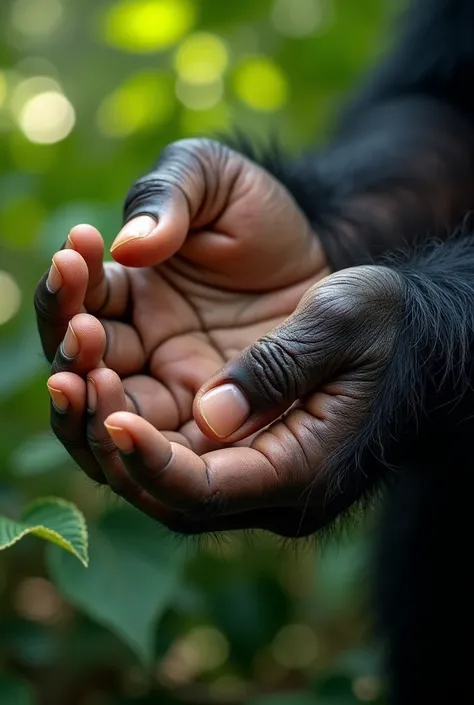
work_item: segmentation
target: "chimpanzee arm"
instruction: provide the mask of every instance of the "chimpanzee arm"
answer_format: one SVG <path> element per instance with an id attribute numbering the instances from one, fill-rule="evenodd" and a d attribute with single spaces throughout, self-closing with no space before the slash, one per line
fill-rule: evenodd
<path id="1" fill-rule="evenodd" d="M 443 237 L 462 220 L 470 208 L 474 207 L 474 95 L 470 85 L 474 74 L 474 4 L 468 0 L 412 0 L 410 8 L 402 19 L 399 35 L 393 50 L 378 69 L 374 69 L 357 96 L 344 110 L 331 142 L 325 147 L 294 159 L 283 158 L 276 150 L 271 150 L 259 157 L 243 139 L 239 145 L 241 150 L 249 152 L 284 183 L 304 210 L 325 247 L 328 258 L 335 269 L 371 261 L 386 251 L 412 245 L 429 236 Z"/>

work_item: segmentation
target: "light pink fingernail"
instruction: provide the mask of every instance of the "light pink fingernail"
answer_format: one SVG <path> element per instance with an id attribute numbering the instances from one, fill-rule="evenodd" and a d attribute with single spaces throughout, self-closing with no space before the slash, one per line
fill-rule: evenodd
<path id="1" fill-rule="evenodd" d="M 62 277 L 60 272 L 58 268 L 53 259 L 48 275 L 47 282 L 47 286 L 50 292 L 54 294 L 58 292 L 61 287 L 63 283 Z"/>
<path id="2" fill-rule="evenodd" d="M 215 435 L 221 438 L 225 438 L 235 432 L 244 422 L 248 417 L 250 413 L 250 406 L 248 401 L 245 396 L 239 388 L 233 384 L 227 383 L 204 394 L 199 403 L 200 410 L 203 417 L 209 427 Z"/>
<path id="3" fill-rule="evenodd" d="M 129 453 L 133 451 L 134 447 L 133 441 L 130 435 L 126 430 L 121 427 L 111 425 L 106 422 L 103 422 L 108 432 L 116 446 L 125 453 Z"/>
<path id="4" fill-rule="evenodd" d="M 62 345 L 63 354 L 68 358 L 72 360 L 78 355 L 79 351 L 79 342 L 70 322 L 68 326 Z"/>
<path id="5" fill-rule="evenodd" d="M 47 387 L 53 403 L 55 407 L 58 411 L 63 412 L 67 411 L 69 407 L 69 401 L 65 394 L 60 390 L 50 386 L 48 383 Z"/>
<path id="6" fill-rule="evenodd" d="M 95 383 L 91 378 L 87 378 L 87 407 L 89 412 L 93 414 L 96 410 L 97 406 L 97 391 Z"/>
<path id="7" fill-rule="evenodd" d="M 133 219 L 123 227 L 111 247 L 111 252 L 128 242 L 137 238 L 143 238 L 150 234 L 155 228 L 157 224 L 155 219 L 150 216 L 139 216 Z"/>

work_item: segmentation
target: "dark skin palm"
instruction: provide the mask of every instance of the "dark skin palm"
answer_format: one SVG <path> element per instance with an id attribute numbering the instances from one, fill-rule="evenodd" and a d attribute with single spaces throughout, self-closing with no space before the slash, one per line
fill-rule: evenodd
<path id="1" fill-rule="evenodd" d="M 209 141 L 188 141 L 174 146 L 155 172 L 161 183 L 156 217 L 138 214 L 118 237 L 112 252 L 118 262 L 103 264 L 103 240 L 92 226 L 78 226 L 72 230 L 65 249 L 55 255 L 49 289 L 45 277 L 39 285 L 36 297 L 39 326 L 45 352 L 53 364 L 53 376 L 48 383 L 53 392 L 52 422 L 55 432 L 84 471 L 99 482 L 106 482 L 117 492 L 153 516 L 170 524 L 183 513 L 170 510 L 130 478 L 102 423 L 111 412 L 127 410 L 141 416 L 168 439 L 201 455 L 222 446 L 220 440 L 204 435 L 193 420 L 193 403 L 197 390 L 228 361 L 291 314 L 307 289 L 329 274 L 319 242 L 289 194 L 272 176 L 240 155 Z M 145 237 L 130 238 L 129 228 L 153 231 Z M 273 509 L 261 515 L 260 524 L 272 523 Z M 70 322 L 74 333 L 60 346 Z M 94 414 L 86 413 L 86 406 L 95 407 Z M 255 525 L 255 517 L 249 517 L 248 525 Z M 236 443 L 249 445 L 249 438 Z M 138 268 L 146 261 L 154 265 Z"/>

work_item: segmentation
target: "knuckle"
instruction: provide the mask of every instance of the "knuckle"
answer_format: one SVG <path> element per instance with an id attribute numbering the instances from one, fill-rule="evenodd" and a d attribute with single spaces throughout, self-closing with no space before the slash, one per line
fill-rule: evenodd
<path id="1" fill-rule="evenodd" d="M 193 505 L 186 510 L 184 517 L 188 520 L 194 522 L 218 516 L 225 512 L 228 503 L 223 493 L 219 490 L 212 490 L 204 497 L 198 500 L 194 500 Z"/>
<path id="2" fill-rule="evenodd" d="M 295 341 L 288 338 L 267 336 L 261 339 L 245 352 L 244 358 L 245 366 L 251 371 L 252 385 L 255 385 L 260 395 L 269 405 L 282 404 L 288 399 L 293 399 L 297 397 L 304 381 L 299 358 L 300 352 Z"/>
<path id="3" fill-rule="evenodd" d="M 60 345 L 56 352 L 51 364 L 51 374 L 55 374 L 60 372 L 71 371 L 74 365 L 74 359 L 67 358 L 64 354 L 62 350 L 62 346 Z"/>
<path id="4" fill-rule="evenodd" d="M 110 437 L 101 438 L 96 436 L 94 432 L 89 430 L 86 435 L 87 443 L 94 456 L 100 461 L 106 460 L 116 455 L 117 454 L 117 450 L 116 446 Z"/>

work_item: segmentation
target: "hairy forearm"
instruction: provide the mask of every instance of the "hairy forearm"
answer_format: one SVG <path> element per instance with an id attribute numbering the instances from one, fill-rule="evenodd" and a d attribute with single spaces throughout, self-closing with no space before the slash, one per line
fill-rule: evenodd
<path id="1" fill-rule="evenodd" d="M 332 454 L 325 469 L 327 476 L 334 479 L 323 514 L 318 514 L 312 527 L 313 532 L 330 523 L 365 498 L 369 499 L 384 481 L 394 478 L 407 467 L 424 467 L 433 458 L 449 467 L 451 461 L 471 446 L 474 429 L 474 306 L 474 239 L 471 232 L 456 239 L 430 246 L 413 257 L 389 261 L 383 264 L 399 279 L 402 307 L 396 340 L 389 364 L 378 386 L 371 410 L 363 426 Z"/>
<path id="2" fill-rule="evenodd" d="M 467 86 L 467 78 L 474 75 L 473 49 L 474 43 L 474 6 L 465 0 L 413 0 L 392 52 L 367 78 L 355 98 L 344 109 L 332 139 L 326 147 L 293 160 L 267 155 L 263 158 L 264 165 L 284 183 L 303 209 L 324 246 L 330 263 L 336 269 L 371 261 L 388 251 L 412 245 L 432 236 L 444 238 L 474 206 L 474 103 Z"/>

